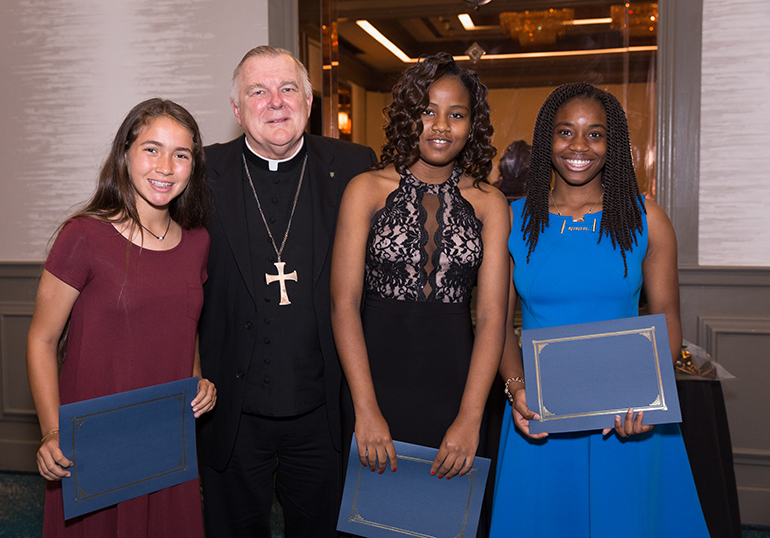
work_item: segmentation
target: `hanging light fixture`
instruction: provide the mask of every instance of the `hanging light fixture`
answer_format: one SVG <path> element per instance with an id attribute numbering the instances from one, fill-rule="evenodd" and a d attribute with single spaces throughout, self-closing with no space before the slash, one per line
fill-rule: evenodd
<path id="1" fill-rule="evenodd" d="M 503 29 L 519 42 L 522 47 L 533 46 L 551 45 L 555 43 L 558 37 L 564 34 L 574 19 L 574 9 L 550 9 L 548 10 L 513 12 L 504 12 L 499 15 L 500 23 Z"/>
<path id="2" fill-rule="evenodd" d="M 491 0 L 464 0 L 465 3 L 473 5 L 474 10 L 478 11 L 481 5 L 485 5 L 491 2 Z"/>
<path id="3" fill-rule="evenodd" d="M 628 31 L 630 36 L 635 37 L 639 37 L 656 34 L 658 19 L 658 4 L 655 2 L 638 2 L 634 3 L 626 3 L 623 5 L 611 6 L 612 30 Z"/>

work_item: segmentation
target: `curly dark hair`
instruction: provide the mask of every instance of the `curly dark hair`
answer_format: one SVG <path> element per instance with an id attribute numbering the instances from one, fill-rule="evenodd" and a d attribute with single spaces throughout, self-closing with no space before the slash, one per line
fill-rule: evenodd
<path id="1" fill-rule="evenodd" d="M 87 216 L 103 220 L 112 220 L 120 215 L 118 222 L 130 222 L 132 228 L 139 228 L 139 217 L 136 209 L 135 192 L 128 170 L 127 153 L 143 128 L 150 124 L 156 118 L 167 117 L 175 121 L 188 130 L 193 140 L 192 168 L 189 182 L 185 190 L 169 204 L 170 217 L 184 229 L 200 228 L 205 225 L 209 212 L 210 203 L 206 175 L 205 158 L 201 133 L 193 116 L 183 107 L 172 101 L 158 98 L 154 98 L 139 103 L 129 112 L 116 133 L 109 152 L 100 173 L 95 194 L 82 210 L 71 217 Z"/>
<path id="2" fill-rule="evenodd" d="M 539 235 L 549 224 L 549 197 L 552 174 L 552 150 L 553 122 L 556 111 L 566 102 L 578 98 L 595 100 L 603 105 L 607 118 L 607 153 L 601 179 L 604 188 L 603 211 L 598 242 L 605 234 L 611 238 L 613 248 L 620 248 L 627 277 L 626 251 L 631 251 L 637 243 L 637 233 L 643 232 L 642 211 L 646 212 L 644 199 L 639 190 L 633 165 L 626 116 L 621 104 L 614 96 L 587 83 L 572 83 L 560 86 L 550 94 L 540 109 L 534 130 L 532 152 L 527 180 L 528 193 L 522 213 L 523 223 L 521 229 L 529 247 L 527 261 L 537 245 Z"/>
<path id="3" fill-rule="evenodd" d="M 488 89 L 480 80 L 477 74 L 459 66 L 450 54 L 442 52 L 431 56 L 423 56 L 418 63 L 406 69 L 392 91 L 392 102 L 382 110 L 388 119 L 385 131 L 388 142 L 383 146 L 380 161 L 369 169 L 382 169 L 392 163 L 400 174 L 405 174 L 407 168 L 420 158 L 419 139 L 423 131 L 422 113 L 429 105 L 429 90 L 433 83 L 445 76 L 456 77 L 470 93 L 471 109 L 471 127 L 468 140 L 456 159 L 456 164 L 466 173 L 474 178 L 474 186 L 478 187 L 490 174 L 492 167 L 491 159 L 495 156 L 496 150 L 491 144 L 493 129 L 490 120 L 490 110 L 487 100 Z"/>

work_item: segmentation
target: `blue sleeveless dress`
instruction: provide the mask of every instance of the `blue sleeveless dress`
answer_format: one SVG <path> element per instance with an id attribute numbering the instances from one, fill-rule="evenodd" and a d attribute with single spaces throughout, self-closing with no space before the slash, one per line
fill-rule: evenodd
<path id="1" fill-rule="evenodd" d="M 678 425 L 658 425 L 652 432 L 623 440 L 613 434 L 606 438 L 598 431 L 549 435 L 545 440 L 531 440 L 519 432 L 513 424 L 511 406 L 507 402 L 501 435 L 490 537 L 559 537 L 582 538 L 625 537 L 709 537 L 698 499 L 687 456 Z M 524 199 L 512 202 L 513 224 L 508 246 L 515 263 L 514 280 L 521 302 L 524 329 L 539 328 L 636 316 L 642 282 L 642 265 L 647 249 L 647 221 L 643 214 L 643 232 L 637 235 L 638 243 L 627 255 L 628 275 L 624 278 L 623 258 L 607 236 L 598 242 L 602 212 L 586 215 L 585 222 L 572 222 L 571 217 L 549 216 L 549 226 L 540 234 L 537 246 L 527 263 L 527 246 L 521 231 Z"/>

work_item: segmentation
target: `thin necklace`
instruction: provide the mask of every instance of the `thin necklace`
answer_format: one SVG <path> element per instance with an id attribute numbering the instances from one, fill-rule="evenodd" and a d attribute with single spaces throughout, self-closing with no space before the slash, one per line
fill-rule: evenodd
<path id="1" fill-rule="evenodd" d="M 169 232 L 171 220 L 170 214 L 169 212 L 167 227 L 164 233 L 164 234 L 159 236 L 155 234 L 140 222 L 139 221 L 140 226 L 154 237 L 159 241 L 163 241 Z"/>
<path id="2" fill-rule="evenodd" d="M 579 217 L 572 217 L 573 222 L 585 222 L 585 215 L 591 214 L 598 204 L 602 199 L 604 195 L 604 187 L 600 196 L 594 204 L 589 210 L 588 212 Z M 558 215 L 562 216 L 557 204 L 553 195 L 553 188 L 550 188 L 550 195 L 553 202 Z"/>
<path id="3" fill-rule="evenodd" d="M 244 154 L 242 152 L 242 157 L 247 177 L 257 204 L 259 212 L 277 256 L 277 262 L 274 262 L 278 273 L 277 275 L 271 275 L 265 272 L 265 278 L 268 285 L 276 281 L 280 283 L 280 305 L 286 305 L 291 304 L 289 300 L 286 288 L 286 280 L 297 281 L 297 274 L 296 270 L 288 274 L 284 274 L 284 269 L 285 263 L 280 259 L 285 246 L 290 230 L 305 172 L 308 157 L 307 152 L 304 158 L 301 173 L 288 224 L 279 250 L 264 214 L 251 177 Z"/>

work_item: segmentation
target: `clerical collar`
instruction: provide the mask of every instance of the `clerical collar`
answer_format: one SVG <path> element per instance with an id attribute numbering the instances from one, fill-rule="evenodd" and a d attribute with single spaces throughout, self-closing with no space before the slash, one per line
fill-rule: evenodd
<path id="1" fill-rule="evenodd" d="M 244 155 L 249 162 L 260 170 L 271 171 L 280 171 L 284 172 L 292 169 L 300 164 L 306 152 L 304 145 L 304 136 L 300 140 L 300 144 L 294 154 L 287 158 L 278 160 L 272 159 L 268 159 L 260 155 L 249 145 L 248 140 L 244 138 L 244 144 L 248 151 L 244 151 Z"/>

